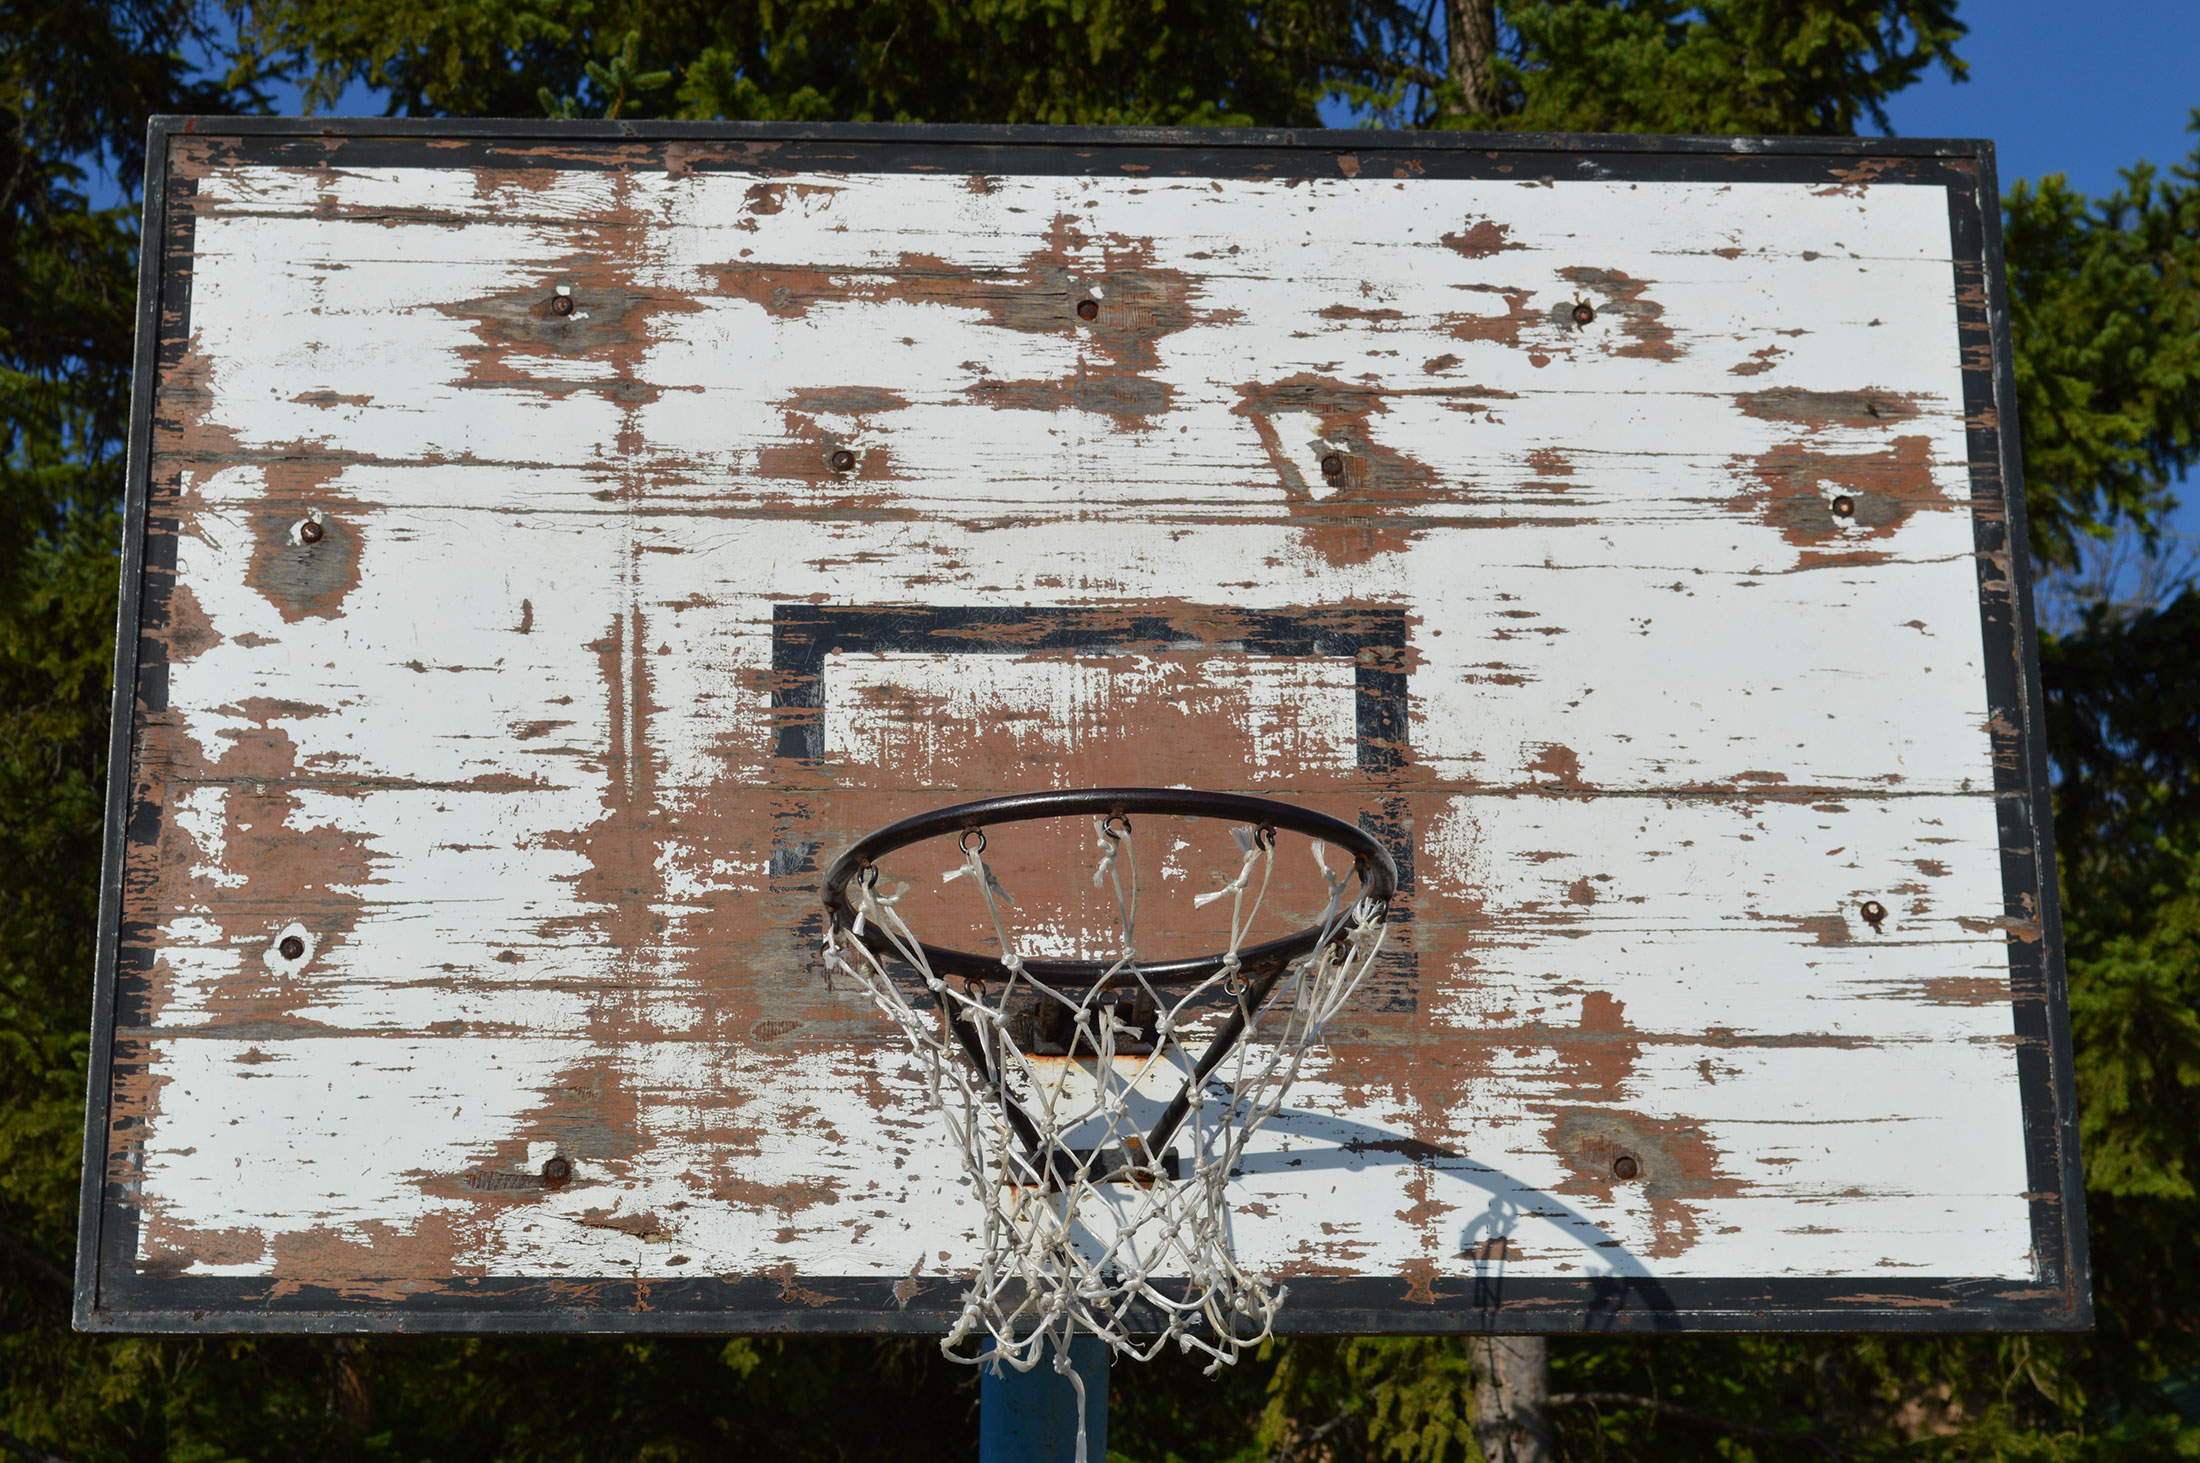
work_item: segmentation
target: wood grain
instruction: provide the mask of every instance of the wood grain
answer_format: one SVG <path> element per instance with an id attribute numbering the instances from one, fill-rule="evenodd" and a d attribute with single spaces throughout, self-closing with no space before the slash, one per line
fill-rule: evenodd
<path id="1" fill-rule="evenodd" d="M 1981 615 L 2015 614 L 2006 560 L 1979 555 L 2005 515 L 1971 395 L 1948 187 L 1897 182 L 1488 181 L 1364 167 L 1311 177 L 801 169 L 637 143 L 621 168 L 506 155 L 425 166 L 266 164 L 238 141 L 177 141 L 157 392 L 134 803 L 107 1174 L 133 1215 L 137 1273 L 315 1285 L 366 1313 L 466 1279 L 760 1277 L 951 1280 L 972 1261 L 973 1212 L 887 1025 L 815 960 L 817 869 L 865 829 L 928 805 L 1036 787 L 1177 782 L 1286 797 L 1376 821 L 1412 871 L 1394 952 L 1241 1179 L 1237 1252 L 1282 1277 L 1396 1280 L 1410 1300 L 1476 1277 L 1744 1279 L 1976 1277 L 2017 1290 L 2038 1280 L 2037 1121 L 2028 1131 L 2011 950 L 2042 940 L 2038 902 L 2005 867 L 2005 831 L 2030 794 Z M 1077 851 L 1000 840 L 1036 951 L 1097 939 Z M 1153 829 L 1152 947 L 1212 938 L 1188 900 L 1229 857 L 1227 829 Z M 912 905 L 949 930 L 976 931 L 939 858 L 909 858 Z"/>

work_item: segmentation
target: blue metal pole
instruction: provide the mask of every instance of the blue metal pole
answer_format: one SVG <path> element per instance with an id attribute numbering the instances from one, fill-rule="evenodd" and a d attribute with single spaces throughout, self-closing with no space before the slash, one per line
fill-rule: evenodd
<path id="1" fill-rule="evenodd" d="M 980 1463 L 1072 1463 L 1076 1456 L 1077 1424 L 1076 1391 L 1069 1378 L 1054 1372 L 1051 1353 L 1024 1374 L 989 1360 L 981 1363 Z M 1105 1463 L 1107 1448 L 1109 1353 L 1106 1344 L 1096 1336 L 1078 1335 L 1070 1342 L 1070 1360 L 1085 1389 L 1086 1463 Z"/>

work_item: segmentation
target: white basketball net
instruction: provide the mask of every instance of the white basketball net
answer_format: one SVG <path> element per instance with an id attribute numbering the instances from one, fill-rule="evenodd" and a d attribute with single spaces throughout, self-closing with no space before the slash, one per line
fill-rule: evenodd
<path id="1" fill-rule="evenodd" d="M 958 1361 L 986 1360 L 957 1348 L 982 1329 L 998 1361 L 1027 1372 L 1051 1345 L 1054 1369 L 1075 1385 L 1082 1420 L 1084 1387 L 1069 1363 L 1069 1338 L 1081 1331 L 1104 1339 L 1113 1350 L 1145 1361 L 1170 1343 L 1211 1356 L 1210 1374 L 1267 1338 L 1286 1292 L 1240 1269 L 1231 1250 L 1227 1184 L 1254 1132 L 1279 1110 L 1304 1057 L 1378 957 L 1387 908 L 1368 899 L 1344 903 L 1348 878 L 1328 869 L 1319 841 L 1310 846 L 1330 890 L 1318 944 L 1284 971 L 1220 1063 L 1190 1089 L 1187 1114 L 1162 1155 L 1145 1152 L 1147 1129 L 1184 1086 L 1231 1010 L 1247 1007 L 1258 988 L 1243 974 L 1238 957 L 1267 894 L 1276 856 L 1274 830 L 1231 829 L 1243 856 L 1236 878 L 1194 904 L 1232 900 L 1231 938 L 1217 973 L 1197 983 L 1159 987 L 1148 981 L 1136 956 L 1138 879 L 1128 819 L 1095 821 L 1100 848 L 1094 886 L 1113 887 L 1121 949 L 1087 991 L 1057 990 L 1029 977 L 1005 922 L 1007 895 L 982 857 L 983 835 L 964 835 L 961 861 L 943 875 L 980 893 L 1002 954 L 998 977 L 973 982 L 940 977 L 895 907 L 907 885 L 881 894 L 874 866 L 849 883 L 853 935 L 829 924 L 823 953 L 831 966 L 856 978 L 901 1029 L 927 1076 L 927 1093 L 961 1155 L 964 1180 L 983 1200 L 981 1264 L 942 1350 Z M 948 1023 L 964 1021 L 1035 1133 L 1022 1135 Z M 874 927 L 932 998 L 915 1004 L 859 935 Z M 1076 1060 L 1026 1051 L 1050 1006 L 1057 1036 L 1073 1029 Z M 1119 1000 L 1150 1002 L 1146 1031 L 1123 1020 Z"/>

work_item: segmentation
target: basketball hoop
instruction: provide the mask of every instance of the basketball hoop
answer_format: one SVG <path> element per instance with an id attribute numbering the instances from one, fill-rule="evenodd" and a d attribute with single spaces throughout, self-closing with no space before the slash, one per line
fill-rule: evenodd
<path id="1" fill-rule="evenodd" d="M 956 1348 L 982 1329 L 1000 1362 L 1028 1371 L 1051 1341 L 1055 1369 L 1084 1391 L 1068 1361 L 1069 1337 L 1083 1331 L 1142 1361 L 1170 1343 L 1209 1354 L 1212 1372 L 1267 1337 L 1286 1292 L 1242 1271 L 1230 1250 L 1227 1183 L 1253 1133 L 1279 1110 L 1305 1056 L 1378 957 L 1398 874 L 1389 853 L 1369 834 L 1336 818 L 1265 798 L 1179 789 L 1135 788 L 1046 792 L 962 804 L 903 820 L 864 837 L 839 857 L 825 876 L 827 962 L 857 979 L 901 1029 L 927 1074 L 927 1095 L 955 1143 L 984 1213 L 981 1264 L 942 1349 L 959 1361 L 981 1360 Z M 1092 818 L 1097 858 L 1092 883 L 1113 893 L 1118 952 L 1108 959 L 1038 959 L 1019 954 L 1003 910 L 1008 902 L 984 856 L 988 827 L 1073 816 Z M 1138 885 L 1133 818 L 1168 814 L 1228 824 L 1239 860 L 1236 876 L 1192 903 L 1232 902 L 1226 947 L 1199 957 L 1147 962 L 1137 954 Z M 976 889 L 999 952 L 987 954 L 926 944 L 911 931 L 898 905 L 906 888 L 881 890 L 879 860 L 900 849 L 953 835 L 960 855 L 942 877 Z M 1283 939 L 1246 944 L 1270 890 L 1280 834 L 1304 835 L 1328 892 L 1320 918 Z M 1352 876 L 1330 870 L 1324 845 L 1351 855 Z M 891 974 L 895 965 L 915 976 L 916 996 Z M 1150 1122 L 1133 1114 L 1159 1103 Z"/>

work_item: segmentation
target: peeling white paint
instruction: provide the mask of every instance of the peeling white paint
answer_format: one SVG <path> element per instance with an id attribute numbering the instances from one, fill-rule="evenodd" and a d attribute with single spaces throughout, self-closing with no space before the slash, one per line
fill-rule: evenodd
<path id="1" fill-rule="evenodd" d="M 164 829 L 191 872 L 157 915 L 140 1258 L 186 1255 L 190 1274 L 387 1276 L 416 1254 L 439 1273 L 540 1276 L 951 1273 L 969 1262 L 975 1214 L 886 1027 L 806 958 L 813 868 L 868 825 L 922 806 L 1127 765 L 1152 784 L 1213 780 L 1208 712 L 1246 724 L 1230 786 L 1362 806 L 1411 801 L 1417 993 L 1348 1025 L 1245 1167 L 1234 1240 L 1250 1264 L 1342 1274 L 1487 1273 L 1473 1246 L 1508 1234 L 1514 1275 L 2031 1275 L 2010 1008 L 1989 991 L 2008 966 L 1945 196 L 1932 188 L 1321 181 L 1301 186 L 1073 177 L 791 176 L 778 213 L 749 208 L 749 175 L 568 173 L 539 189 L 454 171 L 233 168 L 199 180 L 190 345 L 210 384 L 200 429 L 240 461 L 181 460 L 179 582 L 217 637 L 170 667 L 168 717 L 204 768 L 177 776 Z M 1359 768 L 1355 661 L 1202 645 L 1188 668 L 1149 646 L 1109 669 L 1056 652 L 838 651 L 824 663 L 823 768 L 780 757 L 772 614 L 789 605 L 1143 609 L 1160 600 L 1230 612 L 1380 607 L 1406 614 L 1407 768 L 1391 784 Z M 996 324 L 986 301 L 1043 292 L 1027 269 L 1053 229 L 1081 296 L 1136 309 L 1138 278 L 1182 279 L 1190 324 L 1150 342 L 1167 406 L 1142 417 L 997 406 L 985 386 L 1114 373 L 1098 333 Z M 1892 528 L 1827 524 L 1821 545 L 1749 508 L 1755 461 L 1806 447 L 1832 473 L 1909 437 L 1928 493 Z M 1698 1133 L 1717 1173 L 1661 1210 L 1640 1186 L 1587 1184 L 1554 1147 L 1554 1123 L 1578 1108 Z M 358 574 L 336 607 L 303 613 L 268 587 L 258 515 L 341 534 Z M 360 868 L 280 899 L 238 811 L 274 785 L 283 830 L 345 840 Z M 1362 387 L 1383 403 L 1351 441 L 1312 406 L 1270 418 L 1300 487 L 1271 459 L 1246 391 L 1303 376 Z M 546 333 L 500 347 L 488 313 L 569 295 L 574 328 L 629 318 L 604 286 L 604 250 L 635 301 L 624 345 L 559 350 Z M 1738 397 L 1775 389 L 1908 403 L 1900 425 L 1772 420 Z M 1323 480 L 1326 449 L 1425 464 L 1429 483 L 1393 501 Z M 991 296 L 891 298 L 904 255 L 987 276 Z M 799 312 L 722 291 L 726 270 L 826 280 Z M 1598 1076 L 1545 1039 L 1602 1022 L 1635 1054 Z M 561 1154 L 573 1182 L 523 1198 L 465 1187 L 473 1169 L 526 1174 Z M 1638 307 L 1576 266 L 1637 280 L 1675 357 L 1629 352 Z M 277 478 L 294 459 L 324 465 L 308 515 Z M 289 781 L 241 770 L 259 739 L 281 739 Z M 1472 258 L 1442 238 L 1494 221 L 1507 246 Z M 1001 725 L 1014 755 L 975 770 L 957 758 Z M 802 393 L 852 385 L 900 405 L 802 404 Z M 821 433 L 860 460 L 836 477 Z M 1593 326 L 1556 322 L 1591 297 Z"/>

